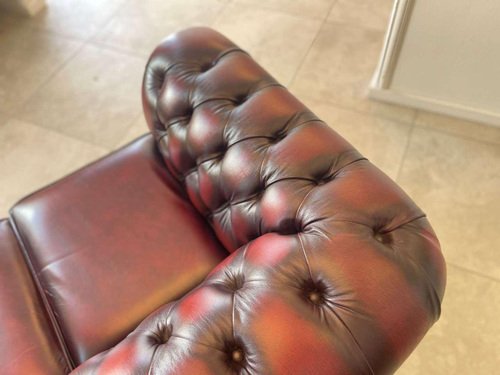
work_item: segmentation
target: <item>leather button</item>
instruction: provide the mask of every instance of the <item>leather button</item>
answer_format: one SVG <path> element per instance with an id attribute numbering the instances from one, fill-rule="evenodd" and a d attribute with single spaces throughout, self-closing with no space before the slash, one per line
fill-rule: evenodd
<path id="1" fill-rule="evenodd" d="M 322 281 L 315 282 L 309 278 L 308 280 L 304 280 L 301 286 L 302 292 L 302 298 L 311 303 L 315 305 L 321 304 L 325 302 L 326 291 L 326 287 Z"/>
<path id="2" fill-rule="evenodd" d="M 385 233 L 375 232 L 374 237 L 377 241 L 383 244 L 388 245 L 392 243 L 392 237 L 390 233 Z"/>
<path id="3" fill-rule="evenodd" d="M 228 288 L 234 292 L 235 292 L 243 287 L 244 281 L 244 277 L 245 276 L 237 274 L 239 275 L 230 275 L 225 283 L 225 284 Z"/>
<path id="4" fill-rule="evenodd" d="M 320 293 L 316 291 L 311 291 L 310 293 L 309 291 L 308 297 L 310 301 L 316 304 L 321 302 L 322 298 Z"/>
<path id="5" fill-rule="evenodd" d="M 172 328 L 169 326 L 164 326 L 166 327 L 161 327 L 157 333 L 155 333 L 155 340 L 158 345 L 162 345 L 167 343 L 169 340 L 171 336 L 172 332 Z"/>
<path id="6" fill-rule="evenodd" d="M 231 356 L 231 357 L 234 362 L 241 363 L 244 359 L 244 355 L 242 350 L 240 349 L 236 349 L 232 351 Z"/>

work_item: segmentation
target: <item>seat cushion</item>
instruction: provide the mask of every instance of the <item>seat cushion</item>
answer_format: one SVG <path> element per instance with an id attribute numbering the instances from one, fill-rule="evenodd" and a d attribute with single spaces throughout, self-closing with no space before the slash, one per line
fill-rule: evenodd
<path id="1" fill-rule="evenodd" d="M 50 306 L 58 320 L 59 326 L 75 365 L 119 342 L 146 316 L 159 306 L 180 296 L 200 282 L 210 270 L 228 255 L 203 219 L 179 192 L 178 187 L 169 176 L 150 136 L 141 138 L 128 146 L 25 198 L 11 210 L 11 215 L 32 265 Z"/>
<path id="2" fill-rule="evenodd" d="M 69 373 L 69 366 L 67 361 L 52 327 L 47 313 L 29 271 L 8 220 L 1 220 L 0 225 L 0 362 L 0 374 L 5 375 L 32 374 L 30 375 L 45 374 L 50 375 L 65 374 Z"/>

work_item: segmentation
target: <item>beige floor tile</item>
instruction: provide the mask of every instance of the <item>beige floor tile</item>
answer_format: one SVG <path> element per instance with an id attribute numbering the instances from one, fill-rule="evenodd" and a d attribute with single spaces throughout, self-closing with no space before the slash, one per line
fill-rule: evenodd
<path id="1" fill-rule="evenodd" d="M 16 112 L 20 107 L 41 84 L 45 81 L 68 59 L 75 54 L 81 43 L 64 39 L 35 31 L 21 25 L 11 24 L 0 30 L 0 110 L 6 112 Z"/>
<path id="2" fill-rule="evenodd" d="M 238 5 L 243 4 L 252 5 L 261 8 L 275 10 L 283 12 L 302 17 L 324 19 L 325 17 L 336 0 L 292 0 L 294 1 L 286 0 L 235 0 L 234 3 Z"/>
<path id="3" fill-rule="evenodd" d="M 242 48 L 249 52 L 252 56 L 282 84 L 288 85 L 299 67 L 321 24 L 320 20 L 302 18 L 279 12 L 241 5 L 229 5 L 223 12 L 214 25 L 215 29 L 223 33 Z"/>
<path id="4" fill-rule="evenodd" d="M 109 19 L 119 8 L 125 2 L 123 0 L 46 0 L 47 4 L 46 8 L 29 21 L 30 26 L 50 31 L 62 35 L 82 39 L 86 39 L 93 35 L 104 26 Z"/>
<path id="5" fill-rule="evenodd" d="M 500 144 L 500 127 L 496 127 L 456 118 L 424 111 L 418 111 L 415 122 L 418 125 L 431 128 L 481 141 L 485 141 Z"/>
<path id="6" fill-rule="evenodd" d="M 386 173 L 393 179 L 396 179 L 398 171 L 402 162 L 408 139 L 411 127 L 410 124 L 396 122 L 385 118 L 368 115 L 340 108 L 328 103 L 311 100 L 302 101 L 320 118 L 351 143 L 365 156 L 374 164 Z"/>
<path id="7" fill-rule="evenodd" d="M 291 85 L 291 89 L 298 97 L 303 98 L 307 97 L 318 100 L 325 100 L 341 106 L 394 119 L 403 122 L 412 122 L 415 115 L 415 110 L 379 102 L 367 99 L 368 87 L 377 63 L 382 46 L 383 38 L 383 32 L 340 23 L 324 23 L 308 54 Z"/>
<path id="8" fill-rule="evenodd" d="M 69 173 L 81 166 L 105 154 L 107 150 L 89 144 L 31 124 L 12 119 L 3 126 L 0 126 L 0 174 L 6 183 L 0 184 L 0 216 L 5 217 L 9 208 L 20 198 Z"/>
<path id="9" fill-rule="evenodd" d="M 206 26 L 212 24 L 227 2 L 227 0 L 173 0 L 169 1 L 157 0 L 146 0 L 138 1 L 134 0 L 123 6 L 120 10 L 93 40 L 93 41 L 107 45 L 123 50 L 146 56 L 150 54 L 159 42 L 171 33 L 178 30 L 192 26 Z"/>
<path id="10" fill-rule="evenodd" d="M 140 96 L 141 84 L 145 61 L 141 59 L 87 45 L 60 71 L 31 98 L 24 107 L 21 115 L 22 119 L 101 146 L 112 148 L 124 134 L 141 111 Z"/>
<path id="11" fill-rule="evenodd" d="M 465 139 L 419 127 L 415 127 L 398 181 L 427 213 L 432 224 L 438 235 L 447 261 L 489 276 L 500 279 L 500 259 L 498 252 L 500 245 L 498 214 L 500 210 L 500 146 Z"/>
<path id="12" fill-rule="evenodd" d="M 16 14 L 0 9 L 0 33 L 2 33 L 10 28 L 18 22 L 23 20 L 23 18 L 22 18 Z"/>
<path id="13" fill-rule="evenodd" d="M 328 21 L 333 21 L 344 22 L 359 26 L 370 28 L 375 28 L 385 32 L 387 29 L 391 12 L 395 0 L 338 0 L 333 7 L 328 17 Z"/>
<path id="14" fill-rule="evenodd" d="M 416 350 L 396 374 L 401 375 L 420 375 L 424 374 L 435 375 L 453 374 L 476 375 L 488 375 L 497 374 L 500 361 L 500 320 L 498 316 L 500 309 L 500 282 L 495 281 L 449 266 L 448 271 L 448 283 L 443 305 L 441 318 L 424 339 Z"/>
<path id="15" fill-rule="evenodd" d="M 129 128 L 125 134 L 116 145 L 115 148 L 118 148 L 123 146 L 141 136 L 150 132 L 143 114 L 140 114 L 134 122 Z"/>
<path id="16" fill-rule="evenodd" d="M 0 112 L 0 129 L 6 124 L 9 118 L 5 113 Z"/>

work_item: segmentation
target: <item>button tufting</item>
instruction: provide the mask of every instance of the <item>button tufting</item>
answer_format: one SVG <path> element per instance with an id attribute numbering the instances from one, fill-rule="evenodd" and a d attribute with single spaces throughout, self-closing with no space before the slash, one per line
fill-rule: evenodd
<path id="1" fill-rule="evenodd" d="M 299 218 L 295 218 L 294 223 L 295 234 L 303 233 L 305 230 L 305 226 L 301 219 L 300 221 Z"/>
<path id="2" fill-rule="evenodd" d="M 278 142 L 285 138 L 287 136 L 287 132 L 286 129 L 281 129 L 272 136 L 273 142 L 274 143 Z"/>
<path id="3" fill-rule="evenodd" d="M 234 349 L 231 354 L 231 357 L 234 362 L 241 363 L 244 359 L 244 354 L 242 350 L 240 349 Z"/>
<path id="4" fill-rule="evenodd" d="M 388 245 L 392 243 L 392 237 L 390 233 L 386 233 L 375 231 L 374 232 L 374 237 L 377 241 L 386 245 Z"/>
<path id="5" fill-rule="evenodd" d="M 314 303 L 318 303 L 321 302 L 321 294 L 319 292 L 315 291 L 310 291 L 308 295 L 309 300 Z"/>
<path id="6" fill-rule="evenodd" d="M 225 343 L 226 361 L 227 365 L 235 370 L 241 369 L 245 364 L 245 352 L 242 344 L 232 340 Z"/>
<path id="7" fill-rule="evenodd" d="M 153 71 L 154 83 L 157 90 L 161 90 L 166 80 L 167 72 L 161 69 L 158 69 Z"/>
<path id="8" fill-rule="evenodd" d="M 229 289 L 235 292 L 236 291 L 242 288 L 244 284 L 244 276 L 242 275 L 229 275 L 227 280 L 225 284 Z"/>
<path id="9" fill-rule="evenodd" d="M 304 280 L 301 287 L 303 295 L 308 301 L 316 305 L 322 304 L 325 300 L 325 293 L 326 289 L 325 285 L 321 282 L 315 282 L 309 278 L 308 280 Z"/>
<path id="10" fill-rule="evenodd" d="M 209 62 L 207 63 L 201 64 L 200 67 L 200 73 L 204 73 L 205 72 L 212 68 L 214 65 L 214 64 Z"/>
<path id="11" fill-rule="evenodd" d="M 154 334 L 154 338 L 155 340 L 157 345 L 159 345 L 166 344 L 169 340 L 171 336 L 172 332 L 172 330 L 170 326 L 165 326 L 161 327 L 158 327 L 158 332 Z"/>
<path id="12" fill-rule="evenodd" d="M 236 105 L 240 105 L 244 103 L 248 98 L 248 96 L 246 95 L 241 95 L 237 96 L 234 100 L 234 102 Z"/>
<path id="13" fill-rule="evenodd" d="M 326 176 L 321 178 L 317 180 L 316 181 L 316 185 L 320 186 L 321 185 L 327 184 L 328 182 L 332 181 L 334 177 L 332 175 L 328 175 Z"/>

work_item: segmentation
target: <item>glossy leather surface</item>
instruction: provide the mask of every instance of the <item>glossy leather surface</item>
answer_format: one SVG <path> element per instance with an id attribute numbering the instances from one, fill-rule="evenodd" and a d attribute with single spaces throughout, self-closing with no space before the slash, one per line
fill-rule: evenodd
<path id="1" fill-rule="evenodd" d="M 77 364 L 120 341 L 146 316 L 162 304 L 180 297 L 203 279 L 209 271 L 228 255 L 203 219 L 177 191 L 178 186 L 168 175 L 151 136 L 146 136 L 120 150 L 45 188 L 24 199 L 13 208 L 11 214 L 58 325 L 73 361 Z"/>
<path id="2" fill-rule="evenodd" d="M 203 283 L 179 300 L 163 306 L 151 315 L 119 345 L 93 358 L 76 370 L 76 374 L 325 374 L 385 374 L 394 372 L 438 318 L 445 285 L 445 266 L 436 237 L 423 213 L 402 190 L 281 86 L 243 51 L 217 32 L 203 27 L 176 33 L 164 41 L 154 52 L 148 64 L 144 80 L 143 99 L 146 117 L 169 170 L 182 185 L 196 209 L 203 215 L 232 255 L 214 269 Z"/>
<path id="3" fill-rule="evenodd" d="M 27 266 L 11 227 L 7 220 L 0 220 L 0 375 L 18 375 L 22 374 L 39 375 L 50 375 L 67 374 L 70 368 L 64 354 L 61 349 L 56 336 L 51 326 L 42 301 Z"/>

